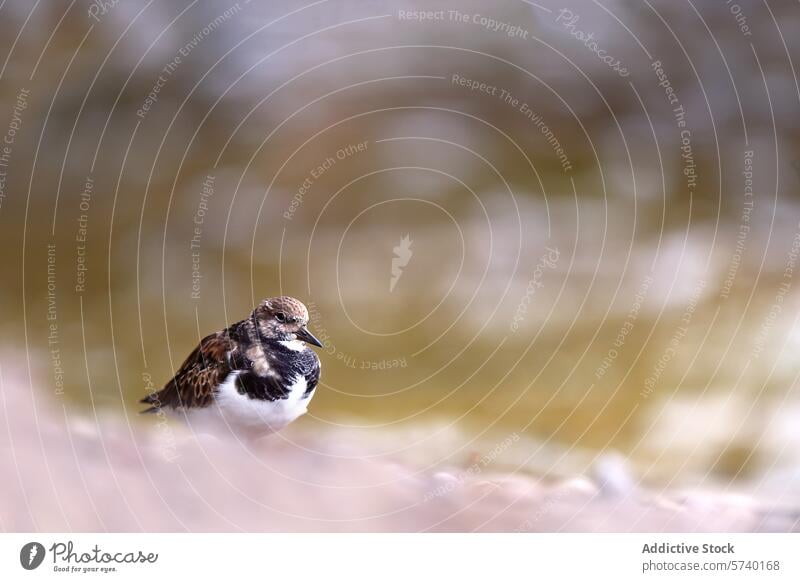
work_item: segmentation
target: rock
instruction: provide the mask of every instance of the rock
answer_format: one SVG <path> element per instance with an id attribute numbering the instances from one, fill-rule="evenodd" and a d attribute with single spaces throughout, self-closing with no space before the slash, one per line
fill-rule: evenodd
<path id="1" fill-rule="evenodd" d="M 603 453 L 592 467 L 592 473 L 602 496 L 619 499 L 633 496 L 638 493 L 638 489 L 625 458 L 617 452 Z"/>

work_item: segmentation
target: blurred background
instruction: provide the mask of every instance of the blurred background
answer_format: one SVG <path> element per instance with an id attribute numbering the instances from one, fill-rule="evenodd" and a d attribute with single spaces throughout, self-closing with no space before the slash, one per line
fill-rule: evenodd
<path id="1" fill-rule="evenodd" d="M 109 413 L 139 424 L 137 399 L 164 384 L 201 336 L 244 318 L 261 298 L 294 295 L 311 307 L 313 332 L 324 341 L 322 382 L 309 413 L 286 434 L 324 434 L 334 429 L 386 456 L 408 455 L 425 465 L 458 464 L 513 438 L 498 454 L 497 467 L 546 477 L 580 473 L 609 451 L 618 452 L 638 478 L 655 487 L 711 484 L 764 496 L 791 496 L 800 490 L 799 302 L 800 270 L 800 87 L 800 7 L 796 2 L 718 1 L 421 2 L 405 1 L 48 1 L 5 0 L 0 8 L 0 237 L 4 268 L 0 289 L 2 370 L 19 369 L 38 393 L 62 403 L 69 414 Z"/>

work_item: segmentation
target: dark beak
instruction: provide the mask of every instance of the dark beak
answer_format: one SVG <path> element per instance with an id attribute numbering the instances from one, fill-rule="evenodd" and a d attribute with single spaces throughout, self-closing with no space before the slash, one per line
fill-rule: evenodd
<path id="1" fill-rule="evenodd" d="M 301 327 L 296 333 L 296 338 L 312 345 L 319 347 L 323 347 L 323 345 L 315 336 L 310 333 L 306 327 Z"/>

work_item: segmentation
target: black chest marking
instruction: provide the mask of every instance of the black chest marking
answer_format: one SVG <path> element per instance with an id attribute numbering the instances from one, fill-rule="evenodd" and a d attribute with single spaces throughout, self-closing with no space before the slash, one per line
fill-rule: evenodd
<path id="1" fill-rule="evenodd" d="M 265 362 L 253 362 L 247 354 L 254 350 L 246 350 L 236 363 L 240 373 L 236 380 L 236 387 L 241 394 L 260 400 L 274 401 L 289 398 L 292 386 L 301 379 L 306 379 L 306 388 L 302 398 L 308 398 L 317 385 L 320 377 L 320 362 L 314 351 L 308 348 L 301 351 L 292 350 L 278 341 L 272 340 L 263 340 L 260 345 L 259 356 L 264 358 Z"/>

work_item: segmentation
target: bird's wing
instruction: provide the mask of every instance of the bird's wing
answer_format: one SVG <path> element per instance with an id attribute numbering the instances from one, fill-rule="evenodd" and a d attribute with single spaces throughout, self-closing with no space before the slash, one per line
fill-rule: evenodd
<path id="1" fill-rule="evenodd" d="M 215 390 L 231 371 L 232 351 L 233 346 L 227 333 L 219 332 L 206 336 L 184 362 L 174 376 L 161 391 L 151 394 L 139 402 L 151 405 L 145 412 L 155 412 L 163 407 L 204 408 L 212 403 Z"/>

